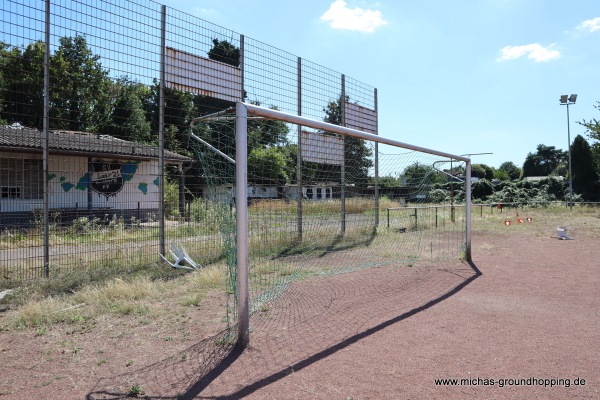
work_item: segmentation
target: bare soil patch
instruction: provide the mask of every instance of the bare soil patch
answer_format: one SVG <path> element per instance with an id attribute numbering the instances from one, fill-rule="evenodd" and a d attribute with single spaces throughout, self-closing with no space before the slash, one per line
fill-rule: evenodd
<path id="1" fill-rule="evenodd" d="M 251 345 L 242 352 L 222 340 L 224 298 L 216 292 L 184 314 L 143 322 L 137 317 L 113 319 L 107 317 L 89 325 L 58 325 L 41 334 L 33 330 L 0 333 L 0 394 L 6 399 L 117 399 L 133 395 L 132 388 L 141 388 L 138 398 L 165 399 L 211 398 L 216 399 L 361 399 L 406 398 L 450 399 L 479 398 L 554 399 L 599 397 L 600 313 L 597 236 L 578 230 L 573 241 L 550 239 L 551 227 L 528 231 L 515 229 L 492 233 L 475 231 L 473 241 L 473 264 L 454 262 L 371 268 L 336 276 L 295 282 L 285 295 L 252 316 Z M 499 384 L 499 379 L 528 379 L 563 379 L 555 387 Z M 452 386 L 435 385 L 435 379 L 467 379 L 472 385 Z M 474 384 L 485 379 L 496 381 L 494 385 Z M 575 378 L 585 379 L 585 385 L 575 385 Z"/>

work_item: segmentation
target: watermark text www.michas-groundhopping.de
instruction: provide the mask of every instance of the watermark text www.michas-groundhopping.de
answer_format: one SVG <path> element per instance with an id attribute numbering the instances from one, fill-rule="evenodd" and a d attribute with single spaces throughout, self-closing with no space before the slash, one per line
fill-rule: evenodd
<path id="1" fill-rule="evenodd" d="M 580 377 L 568 378 L 542 378 L 538 377 L 518 378 L 502 378 L 498 379 L 492 378 L 470 377 L 468 378 L 440 378 L 434 380 L 436 386 L 472 386 L 495 387 L 515 387 L 519 386 L 530 387 L 545 387 L 549 388 L 556 387 L 561 387 L 568 388 L 574 386 L 586 386 L 586 380 Z"/>

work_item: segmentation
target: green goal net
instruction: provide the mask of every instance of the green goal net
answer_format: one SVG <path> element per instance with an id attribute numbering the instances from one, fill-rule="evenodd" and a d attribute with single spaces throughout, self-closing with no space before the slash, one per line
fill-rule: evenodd
<path id="1" fill-rule="evenodd" d="M 345 273 L 371 267 L 407 265 L 470 257 L 470 184 L 470 162 L 466 158 L 420 148 L 329 123 L 331 115 L 326 115 L 323 122 L 309 120 L 265 108 L 239 103 L 238 114 L 228 111 L 196 119 L 190 127 L 191 142 L 200 162 L 206 205 L 217 218 L 221 237 L 221 250 L 227 265 L 229 284 L 228 318 L 230 326 L 242 330 L 241 341 L 247 340 L 247 316 L 265 309 L 297 281 Z M 245 144 L 245 154 L 241 155 L 236 147 Z"/>

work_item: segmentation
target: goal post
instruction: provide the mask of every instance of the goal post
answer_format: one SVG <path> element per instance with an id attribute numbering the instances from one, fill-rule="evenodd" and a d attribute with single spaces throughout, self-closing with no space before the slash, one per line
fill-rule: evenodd
<path id="1" fill-rule="evenodd" d="M 249 300 L 249 276 L 248 201 L 244 201 L 248 198 L 248 116 L 263 118 L 297 125 L 303 128 L 311 128 L 316 130 L 364 140 L 375 143 L 388 145 L 405 150 L 423 153 L 448 159 L 463 162 L 465 166 L 465 208 L 464 257 L 467 261 L 471 261 L 471 160 L 466 157 L 413 145 L 366 132 L 276 110 L 242 102 L 236 102 L 236 109 L 235 157 L 236 165 L 235 191 L 237 200 L 236 205 L 237 279 L 237 325 L 238 331 L 237 344 L 241 346 L 247 345 L 249 341 L 249 320 L 251 312 Z M 417 210 L 415 209 L 415 221 L 417 216 Z M 437 210 L 436 212 L 436 227 L 437 225 Z"/>

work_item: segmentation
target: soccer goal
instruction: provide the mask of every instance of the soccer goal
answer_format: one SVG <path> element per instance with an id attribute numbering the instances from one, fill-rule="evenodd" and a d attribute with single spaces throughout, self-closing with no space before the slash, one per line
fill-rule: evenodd
<path id="1" fill-rule="evenodd" d="M 270 303 L 282 295 L 297 281 L 351 272 L 363 268 L 382 266 L 412 265 L 421 260 L 428 260 L 435 263 L 450 259 L 471 259 L 471 164 L 469 158 L 407 144 L 371 133 L 250 104 L 238 102 L 236 108 L 195 120 L 190 129 L 208 187 L 206 194 L 218 216 L 229 273 L 231 298 L 227 313 L 237 333 L 237 343 L 243 346 L 249 342 L 250 315 L 268 308 Z"/>

